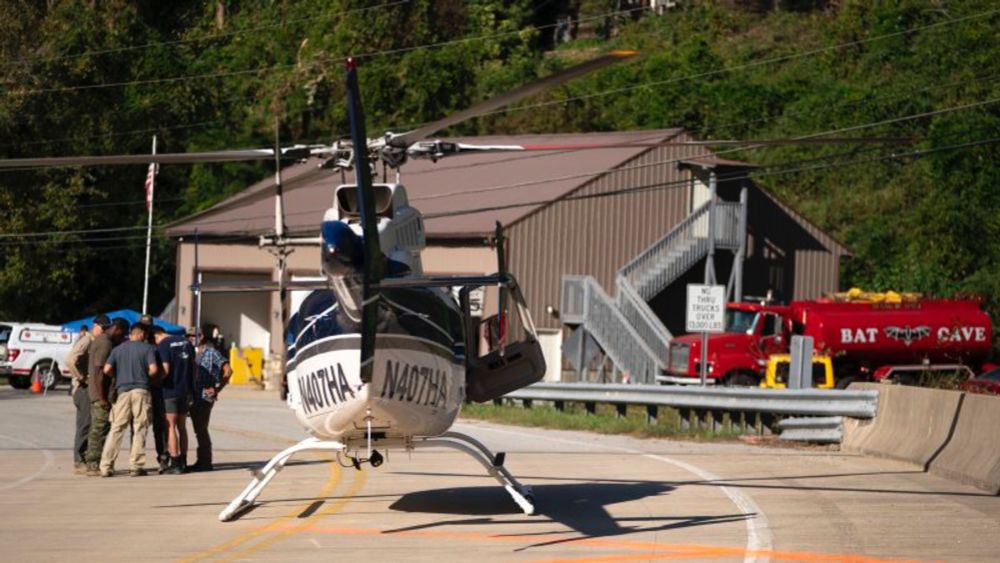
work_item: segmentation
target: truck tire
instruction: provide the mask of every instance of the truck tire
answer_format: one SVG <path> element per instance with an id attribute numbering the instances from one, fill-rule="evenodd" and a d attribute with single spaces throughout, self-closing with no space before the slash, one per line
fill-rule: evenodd
<path id="1" fill-rule="evenodd" d="M 865 378 L 857 376 L 850 376 L 836 380 L 836 388 L 842 390 L 847 389 L 849 385 L 855 382 L 861 382 L 865 381 Z"/>
<path id="2" fill-rule="evenodd" d="M 727 375 L 724 381 L 724 386 L 729 387 L 759 387 L 759 382 L 754 375 L 744 372 L 738 372 Z"/>
<path id="3" fill-rule="evenodd" d="M 12 388 L 22 390 L 30 388 L 30 378 L 26 376 L 22 375 L 16 375 L 12 374 L 8 377 L 8 382 Z"/>
<path id="4" fill-rule="evenodd" d="M 46 359 L 40 361 L 33 366 L 29 381 L 33 381 L 36 377 L 41 381 L 42 386 L 48 390 L 53 390 L 57 385 L 61 379 L 61 374 L 57 363 L 50 359 Z"/>

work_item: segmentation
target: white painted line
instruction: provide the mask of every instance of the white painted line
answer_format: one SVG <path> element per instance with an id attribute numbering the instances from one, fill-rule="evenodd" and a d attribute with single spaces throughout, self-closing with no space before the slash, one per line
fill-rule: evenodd
<path id="1" fill-rule="evenodd" d="M 38 444 L 22 440 L 4 435 L 0 435 L 0 439 L 9 441 L 26 446 L 34 448 L 39 448 L 45 459 L 41 468 L 29 475 L 15 481 L 0 486 L 0 491 L 9 490 L 15 488 L 31 481 L 38 477 L 50 468 L 54 460 L 54 455 L 50 450 L 41 448 Z"/>
<path id="2" fill-rule="evenodd" d="M 773 539 L 766 516 L 763 511 L 752 498 L 737 488 L 719 486 L 718 489 L 729 498 L 742 514 L 748 516 L 745 520 L 747 532 L 745 563 L 765 562 L 770 560 L 769 556 L 756 554 L 760 551 L 771 551 L 773 547 Z M 649 454 L 638 450 L 604 444 L 600 447 L 641 456 L 650 459 L 670 464 L 707 481 L 721 481 L 720 477 L 697 466 L 660 455 Z M 548 441 L 592 448 L 594 444 L 581 441 L 499 429 L 491 427 L 476 425 L 474 429 L 516 436 L 526 439 L 543 439 Z"/>

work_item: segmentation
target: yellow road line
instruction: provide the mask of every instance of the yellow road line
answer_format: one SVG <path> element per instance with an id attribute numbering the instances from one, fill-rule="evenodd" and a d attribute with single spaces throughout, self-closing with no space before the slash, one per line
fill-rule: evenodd
<path id="1" fill-rule="evenodd" d="M 336 501 L 332 503 L 324 509 L 310 516 L 295 526 L 281 530 L 269 537 L 239 552 L 229 554 L 224 558 L 219 559 L 220 562 L 233 560 L 239 557 L 243 557 L 271 546 L 287 537 L 300 534 L 305 531 L 309 531 L 313 523 L 323 517 L 334 514 L 342 509 L 363 487 L 368 475 L 363 471 L 354 471 L 354 481 L 348 490 Z"/>
<path id="2" fill-rule="evenodd" d="M 183 559 L 179 563 L 191 563 L 211 558 L 269 533 L 281 530 L 286 522 L 295 518 L 310 506 L 311 502 L 304 505 L 298 506 L 290 512 L 276 519 L 268 524 L 249 531 L 232 539 Z M 330 476 L 319 493 L 318 497 L 328 497 L 340 483 L 341 472 L 339 463 L 330 461 Z"/>

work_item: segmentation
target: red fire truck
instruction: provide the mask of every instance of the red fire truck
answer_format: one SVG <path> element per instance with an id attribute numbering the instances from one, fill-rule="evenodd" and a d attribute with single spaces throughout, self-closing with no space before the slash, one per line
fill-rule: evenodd
<path id="1" fill-rule="evenodd" d="M 891 375 L 903 379 L 915 369 L 933 370 L 944 366 L 968 366 L 978 373 L 990 354 L 992 342 L 991 321 L 976 300 L 946 300 L 916 299 L 898 302 L 843 302 L 823 299 L 814 301 L 795 301 L 788 305 L 773 305 L 765 303 L 732 303 L 727 306 L 725 333 L 708 335 L 708 377 L 712 382 L 733 386 L 757 386 L 763 375 L 770 354 L 788 353 L 791 335 L 813 336 L 815 353 L 829 355 L 833 360 L 837 386 L 842 389 L 854 381 L 877 381 Z M 672 340 L 669 347 L 666 374 L 658 379 L 665 383 L 698 383 L 700 379 L 700 335 L 685 335 Z"/>

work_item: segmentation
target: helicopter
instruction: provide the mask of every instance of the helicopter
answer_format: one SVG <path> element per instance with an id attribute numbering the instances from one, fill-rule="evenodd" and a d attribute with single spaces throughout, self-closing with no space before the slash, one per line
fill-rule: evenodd
<path id="1" fill-rule="evenodd" d="M 635 51 L 613 51 L 545 77 L 408 132 L 369 138 L 365 130 L 356 59 L 346 60 L 346 89 L 350 137 L 327 145 L 299 145 L 261 149 L 191 153 L 35 158 L 0 160 L 0 168 L 214 162 L 275 159 L 275 231 L 260 237 L 259 245 L 275 254 L 277 283 L 201 283 L 199 277 L 191 287 L 197 304 L 204 293 L 279 291 L 286 349 L 280 394 L 311 436 L 284 450 L 254 472 L 250 483 L 218 514 L 221 521 L 229 521 L 253 507 L 261 493 L 292 457 L 306 451 L 332 451 L 344 465 L 381 467 L 391 449 L 410 451 L 431 447 L 447 447 L 470 454 L 502 486 L 526 515 L 536 512 L 532 489 L 521 484 L 505 466 L 505 453 L 491 451 L 474 437 L 450 430 L 464 401 L 486 402 L 541 380 L 546 366 L 526 302 L 514 276 L 507 271 L 501 224 L 495 232 L 497 269 L 494 275 L 436 277 L 424 275 L 419 255 L 426 243 L 422 215 L 409 202 L 398 172 L 409 159 L 437 159 L 481 151 L 581 150 L 597 146 L 476 145 L 429 139 L 438 132 L 586 74 L 637 56 Z M 308 175 L 354 171 L 355 183 L 336 186 L 315 238 L 291 238 L 285 232 L 281 163 L 317 158 L 321 161 Z M 296 245 L 319 245 L 323 282 L 286 280 L 287 257 Z M 499 296 L 498 313 L 481 321 L 470 312 L 470 291 L 485 286 L 496 286 Z M 900 139 L 801 139 L 691 142 L 686 144 L 764 145 L 773 143 L 896 142 Z M 377 162 L 396 171 L 396 183 L 372 182 Z M 289 290 L 310 291 L 298 310 L 291 314 L 286 304 Z"/>

